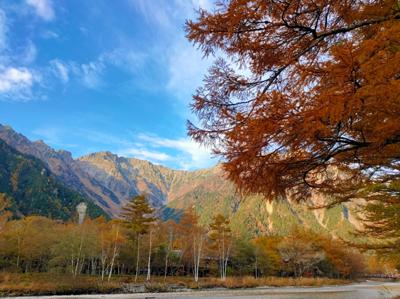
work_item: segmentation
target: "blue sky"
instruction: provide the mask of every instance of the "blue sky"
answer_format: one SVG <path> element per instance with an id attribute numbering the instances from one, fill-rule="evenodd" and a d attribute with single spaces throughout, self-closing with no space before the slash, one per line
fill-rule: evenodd
<path id="1" fill-rule="evenodd" d="M 91 152 L 108 150 L 123 156 L 136 157 L 179 169 L 195 169 L 211 166 L 217 162 L 210 158 L 209 151 L 196 144 L 187 137 L 185 125 L 187 119 L 195 120 L 188 107 L 195 89 L 201 85 L 202 79 L 213 58 L 203 59 L 201 53 L 184 38 L 184 19 L 193 18 L 198 7 L 209 9 L 212 5 L 211 0 L 22 0 L 0 0 L 0 123 L 7 124 L 33 140 L 41 139 L 56 149 L 70 150 L 75 158 Z"/>

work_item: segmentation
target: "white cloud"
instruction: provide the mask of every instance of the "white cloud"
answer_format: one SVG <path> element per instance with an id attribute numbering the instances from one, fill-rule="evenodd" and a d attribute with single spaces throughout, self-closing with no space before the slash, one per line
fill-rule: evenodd
<path id="1" fill-rule="evenodd" d="M 41 33 L 41 37 L 45 38 L 46 39 L 57 39 L 59 38 L 59 34 L 53 31 L 49 30 L 46 30 Z"/>
<path id="2" fill-rule="evenodd" d="M 136 72 L 139 68 L 143 66 L 144 61 L 147 59 L 147 55 L 143 53 L 127 48 L 117 48 L 109 52 L 104 53 L 100 56 L 98 60 L 105 64 L 109 64 L 119 68 L 124 69 L 132 73 Z"/>
<path id="3" fill-rule="evenodd" d="M 31 87 L 33 83 L 33 76 L 32 74 L 28 69 L 24 68 L 17 68 L 9 67 L 1 73 L 0 74 L 0 92 L 7 92 L 13 89 L 21 88 L 26 87 Z"/>
<path id="4" fill-rule="evenodd" d="M 84 85 L 89 88 L 94 89 L 98 88 L 101 84 L 102 82 L 101 78 L 101 74 L 104 68 L 104 64 L 102 62 L 98 61 L 93 61 L 86 64 L 82 64 L 81 67 L 81 74 L 83 81 Z"/>
<path id="5" fill-rule="evenodd" d="M 63 82 L 66 83 L 69 81 L 69 69 L 68 65 L 67 65 L 60 60 L 56 59 L 49 62 L 52 68 L 53 73 Z"/>
<path id="6" fill-rule="evenodd" d="M 162 152 L 155 151 L 151 151 L 144 149 L 130 148 L 118 152 L 117 154 L 121 156 L 132 156 L 136 158 L 150 161 L 156 163 L 172 160 L 173 158 L 167 154 Z"/>
<path id="7" fill-rule="evenodd" d="M 32 95 L 32 87 L 34 83 L 40 81 L 40 78 L 34 74 L 30 69 L 24 68 L 8 67 L 0 71 L 0 95 L 5 98 L 13 100 L 27 100 L 31 99 Z"/>
<path id="8" fill-rule="evenodd" d="M 156 136 L 144 134 L 141 134 L 137 137 L 142 141 L 146 142 L 147 146 L 151 147 L 171 149 L 176 151 L 177 153 L 174 157 L 175 162 L 183 169 L 195 169 L 200 168 L 209 167 L 214 164 L 215 161 L 212 160 L 210 150 L 200 145 L 192 140 L 188 138 L 182 138 L 174 139 L 164 138 Z"/>
<path id="9" fill-rule="evenodd" d="M 126 48 L 117 48 L 111 51 L 103 53 L 93 60 L 85 63 L 78 63 L 74 61 L 64 61 L 57 59 L 50 61 L 50 69 L 52 73 L 64 83 L 68 83 L 73 76 L 78 78 L 80 83 L 87 87 L 87 88 L 94 89 L 101 87 L 104 82 L 102 76 L 108 67 L 115 67 L 133 73 L 137 72 L 143 65 L 148 55 Z"/>
<path id="10" fill-rule="evenodd" d="M 53 9 L 53 5 L 51 0 L 26 0 L 26 3 L 32 7 L 33 7 L 37 15 L 46 21 L 50 21 L 54 19 L 55 18 L 55 14 Z"/>

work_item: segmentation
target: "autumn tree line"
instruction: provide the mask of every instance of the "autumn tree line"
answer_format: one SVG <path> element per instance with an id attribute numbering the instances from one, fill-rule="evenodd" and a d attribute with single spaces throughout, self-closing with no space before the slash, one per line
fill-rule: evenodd
<path id="1" fill-rule="evenodd" d="M 218 214 L 208 226 L 201 225 L 195 210 L 191 208 L 184 210 L 179 220 L 162 221 L 157 215 L 144 196 L 136 196 L 122 211 L 121 218 L 108 221 L 102 217 L 94 219 L 87 218 L 80 226 L 77 221 L 63 222 L 40 216 L 30 216 L 19 219 L 6 219 L 10 216 L 3 207 L 0 235 L 0 267 L 3 271 L 28 272 L 46 272 L 63 273 L 74 277 L 84 274 L 99 276 L 103 280 L 109 280 L 116 275 L 130 275 L 135 277 L 136 282 L 140 276 L 150 280 L 153 275 L 164 277 L 171 276 L 192 276 L 194 281 L 198 281 L 200 277 L 218 277 L 223 280 L 228 276 L 253 276 L 257 278 L 268 276 L 313 277 L 320 276 L 336 278 L 353 278 L 365 273 L 367 260 L 364 255 L 331 236 L 318 234 L 307 229 L 295 228 L 287 236 L 263 235 L 246 238 L 237 235 L 231 230 L 228 218 Z"/>

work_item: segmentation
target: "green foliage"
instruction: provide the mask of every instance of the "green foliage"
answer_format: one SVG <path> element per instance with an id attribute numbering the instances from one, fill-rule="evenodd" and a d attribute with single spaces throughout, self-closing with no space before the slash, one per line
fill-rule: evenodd
<path id="1" fill-rule="evenodd" d="M 101 209 L 78 193 L 68 188 L 64 185 L 54 176 L 49 171 L 46 167 L 43 162 L 33 157 L 21 153 L 8 146 L 4 141 L 0 140 L 0 192 L 5 193 L 8 197 L 11 205 L 10 209 L 13 213 L 15 217 L 30 215 L 42 215 L 50 218 L 66 220 L 71 218 L 76 214 L 75 209 L 80 202 L 85 202 L 88 206 L 88 213 L 90 217 L 95 217 L 106 214 Z"/>
<path id="2" fill-rule="evenodd" d="M 126 225 L 130 232 L 134 233 L 135 235 L 140 234 L 138 235 L 146 234 L 149 230 L 150 226 L 157 220 L 154 216 L 153 218 L 154 210 L 149 203 L 144 195 L 138 195 L 133 198 L 124 208 L 123 206 L 122 216 L 125 221 L 125 225 Z"/>

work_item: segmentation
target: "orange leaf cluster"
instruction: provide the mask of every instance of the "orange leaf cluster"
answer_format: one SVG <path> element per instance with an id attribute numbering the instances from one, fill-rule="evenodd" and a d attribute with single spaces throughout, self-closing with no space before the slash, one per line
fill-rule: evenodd
<path id="1" fill-rule="evenodd" d="M 222 51 L 230 57 L 231 62 L 219 58 L 204 81 L 204 85 L 197 90 L 192 107 L 200 120 L 200 127 L 188 122 L 189 134 L 196 140 L 202 143 L 212 145 L 216 154 L 223 157 L 224 167 L 230 178 L 241 190 L 275 196 L 290 190 L 300 198 L 305 198 L 311 188 L 342 195 L 341 202 L 355 196 L 355 192 L 371 181 L 386 182 L 399 177 L 400 165 L 400 4 L 394 0 L 367 1 L 301 0 L 286 1 L 282 0 L 232 0 L 219 2 L 214 12 L 200 11 L 196 21 L 188 21 L 186 27 L 188 39 L 199 45 L 206 55 Z M 238 65 L 249 70 L 245 72 L 236 71 Z"/>

